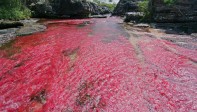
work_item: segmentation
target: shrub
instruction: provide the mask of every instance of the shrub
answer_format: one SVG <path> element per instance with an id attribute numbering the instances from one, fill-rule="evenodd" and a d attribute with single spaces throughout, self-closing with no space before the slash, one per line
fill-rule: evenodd
<path id="1" fill-rule="evenodd" d="M 175 0 L 164 0 L 164 3 L 168 5 L 171 5 L 175 3 L 177 1 Z"/>
<path id="2" fill-rule="evenodd" d="M 108 8 L 112 11 L 114 10 L 117 4 L 109 4 L 101 2 L 98 0 L 92 0 L 100 6 L 104 6 Z"/>
<path id="3" fill-rule="evenodd" d="M 0 19 L 5 19 L 16 20 L 28 18 L 31 16 L 31 11 L 23 5 L 22 4 L 20 1 L 21 0 L 4 0 L 0 2 Z"/>
<path id="4" fill-rule="evenodd" d="M 144 15 L 143 19 L 150 19 L 151 13 L 149 9 L 149 0 L 146 0 L 138 2 L 138 5 L 139 11 L 144 13 Z"/>
<path id="5" fill-rule="evenodd" d="M 111 4 L 103 3 L 98 4 L 101 6 L 104 6 L 110 9 L 110 11 L 113 11 L 115 9 L 116 5 L 117 4 Z"/>

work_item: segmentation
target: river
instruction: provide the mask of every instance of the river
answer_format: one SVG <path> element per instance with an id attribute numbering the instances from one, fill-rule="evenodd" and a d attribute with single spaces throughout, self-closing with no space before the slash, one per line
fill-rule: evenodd
<path id="1" fill-rule="evenodd" d="M 0 111 L 7 112 L 80 112 L 105 112 L 129 112 L 133 111 L 142 112 L 153 112 L 157 111 L 161 112 L 176 111 L 182 112 L 197 111 L 197 50 L 181 47 L 169 41 L 147 35 L 140 35 L 139 31 L 137 36 L 131 30 L 130 35 L 120 23 L 121 19 L 112 17 L 111 18 L 95 19 L 67 20 L 47 20 L 42 22 L 47 25 L 47 30 L 36 34 L 18 37 L 13 41 L 1 47 L 0 52 Z"/>

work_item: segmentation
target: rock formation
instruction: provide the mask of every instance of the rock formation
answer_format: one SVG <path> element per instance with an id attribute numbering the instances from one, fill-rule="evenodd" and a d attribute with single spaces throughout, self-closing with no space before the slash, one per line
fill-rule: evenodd
<path id="1" fill-rule="evenodd" d="M 35 17 L 47 17 L 51 18 L 62 17 L 80 17 L 78 18 L 82 17 L 86 17 L 91 14 L 101 14 L 110 13 L 110 11 L 108 8 L 99 6 L 96 4 L 92 2 L 89 2 L 85 0 L 23 0 L 26 2 L 24 2 L 27 6 L 28 7 L 32 10 L 34 18 Z"/>
<path id="2" fill-rule="evenodd" d="M 124 15 L 128 12 L 138 12 L 138 7 L 137 3 L 140 1 L 143 1 L 141 0 L 120 0 L 113 12 L 113 15 L 120 16 Z"/>
<path id="3" fill-rule="evenodd" d="M 168 5 L 163 2 L 163 0 L 152 0 L 153 16 L 154 21 L 159 22 L 197 22 L 197 0 L 178 0 L 174 3 L 176 4 Z"/>

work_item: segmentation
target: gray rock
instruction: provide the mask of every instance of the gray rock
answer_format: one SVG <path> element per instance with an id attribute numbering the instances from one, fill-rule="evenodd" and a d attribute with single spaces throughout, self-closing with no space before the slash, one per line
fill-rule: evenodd
<path id="1" fill-rule="evenodd" d="M 41 32 L 45 30 L 46 28 L 46 26 L 37 24 L 35 25 L 25 26 L 21 28 L 16 31 L 16 35 L 19 36 L 27 35 L 32 34 L 37 32 Z"/>
<path id="2" fill-rule="evenodd" d="M 10 29 L 6 29 L 0 30 L 0 47 L 5 43 L 9 42 L 11 40 L 15 39 L 16 35 L 15 33 L 18 28 L 8 28 Z"/>
<path id="3" fill-rule="evenodd" d="M 130 12 L 126 13 L 126 18 L 123 20 L 126 22 L 131 22 L 132 21 L 137 22 L 141 21 L 144 16 L 145 15 L 141 12 Z"/>
<path id="4" fill-rule="evenodd" d="M 179 22 L 197 22 L 197 0 L 178 0 L 172 5 L 168 5 L 163 2 L 163 0 L 152 0 L 153 17 L 153 19 L 157 22 L 174 22 L 172 23 Z"/>
<path id="5" fill-rule="evenodd" d="M 107 18 L 109 16 L 105 15 L 94 15 L 90 16 L 90 18 Z"/>
<path id="6" fill-rule="evenodd" d="M 195 37 L 196 39 L 197 37 L 197 33 L 192 33 L 191 36 Z"/>
<path id="7" fill-rule="evenodd" d="M 24 24 L 24 26 L 16 28 L 1 29 L 0 32 L 0 47 L 5 43 L 9 42 L 11 40 L 15 39 L 17 35 L 18 36 L 27 35 L 32 34 L 38 32 L 44 31 L 46 28 L 47 27 L 38 23 L 35 23 L 39 20 L 37 19 L 31 19 L 29 20 L 21 20 L 20 22 Z"/>
<path id="8" fill-rule="evenodd" d="M 120 16 L 124 15 L 128 12 L 139 12 L 138 7 L 138 2 L 140 1 L 144 1 L 142 0 L 120 0 L 113 12 L 112 15 Z"/>
<path id="9" fill-rule="evenodd" d="M 140 24 L 132 25 L 135 27 L 145 28 L 149 28 L 151 26 L 149 24 L 141 23 Z"/>
<path id="10" fill-rule="evenodd" d="M 82 18 L 87 17 L 91 14 L 102 14 L 111 13 L 109 9 L 107 7 L 103 7 L 99 6 L 95 3 L 91 2 L 87 2 L 86 0 L 44 0 L 46 1 L 40 0 L 26 0 L 26 2 L 24 2 L 25 5 L 31 9 L 34 17 L 55 18 Z"/>

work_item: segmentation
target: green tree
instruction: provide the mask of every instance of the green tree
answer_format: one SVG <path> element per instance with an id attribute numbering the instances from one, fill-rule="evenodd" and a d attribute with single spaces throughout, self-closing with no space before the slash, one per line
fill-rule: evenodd
<path id="1" fill-rule="evenodd" d="M 0 19 L 8 19 L 15 20 L 29 18 L 31 15 L 31 13 L 29 9 L 22 4 L 20 0 L 1 0 L 0 3 Z"/>

